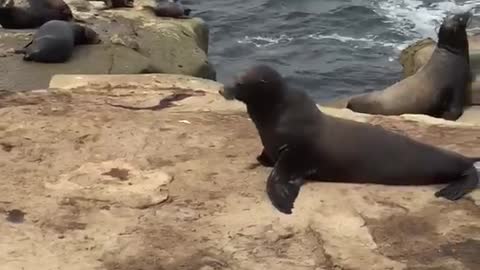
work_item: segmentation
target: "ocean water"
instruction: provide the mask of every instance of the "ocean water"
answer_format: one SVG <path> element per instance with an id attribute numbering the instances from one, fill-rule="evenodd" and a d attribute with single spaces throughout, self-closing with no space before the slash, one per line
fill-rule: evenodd
<path id="1" fill-rule="evenodd" d="M 436 39 L 436 31 L 442 20 L 448 12 L 473 8 L 475 15 L 469 28 L 470 32 L 480 33 L 480 0 L 449 1 L 445 0 L 207 0 L 189 0 L 184 3 L 193 9 L 193 15 L 203 18 L 210 27 L 210 37 L 209 58 L 217 70 L 217 80 L 223 83 L 229 83 L 235 75 L 252 65 L 260 63 L 268 64 L 279 70 L 288 81 L 290 86 L 306 90 L 319 101 L 385 88 L 402 78 L 398 57 L 401 50 L 416 40 L 428 37 Z"/>

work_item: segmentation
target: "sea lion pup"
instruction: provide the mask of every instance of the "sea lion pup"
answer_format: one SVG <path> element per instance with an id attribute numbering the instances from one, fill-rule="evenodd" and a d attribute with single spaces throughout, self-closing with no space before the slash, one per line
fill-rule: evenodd
<path id="1" fill-rule="evenodd" d="M 3 28 L 10 29 L 21 29 L 36 28 L 51 20 L 73 21 L 73 15 L 71 10 L 67 4 L 62 0 L 28 0 L 29 7 L 24 7 L 8 6 L 0 8 L 0 24 Z"/>
<path id="2" fill-rule="evenodd" d="M 144 6 L 145 9 L 148 9 L 152 11 L 156 16 L 161 17 L 181 18 L 185 18 L 189 16 L 192 10 L 188 8 L 184 8 L 180 1 L 181 0 L 170 0 L 166 3 L 161 4 L 157 0 L 156 2 L 156 6 L 154 7 L 148 6 Z"/>
<path id="3" fill-rule="evenodd" d="M 292 91 L 278 72 L 268 66 L 258 65 L 250 69 L 231 86 L 227 86 L 218 92 L 226 99 L 236 99 L 246 104 L 248 114 L 255 124 L 264 148 L 261 154 L 275 165 L 268 178 L 266 186 L 267 193 L 273 205 L 281 212 L 287 214 L 292 213 L 293 204 L 305 179 L 334 182 L 369 183 L 389 185 L 420 185 L 450 183 L 445 187 L 434 194 L 438 197 L 443 197 L 449 200 L 457 200 L 476 188 L 479 181 L 474 162 L 478 160 L 422 143 L 408 137 L 372 125 L 334 117 L 322 113 L 309 95 L 302 91 Z"/>
<path id="4" fill-rule="evenodd" d="M 415 74 L 406 78 L 382 91 L 376 91 L 354 97 L 349 101 L 347 107 L 353 111 L 372 114 L 397 115 L 408 113 L 415 114 L 424 114 L 449 120 L 457 120 L 463 113 L 468 87 L 472 79 L 469 58 L 469 49 L 466 28 L 472 16 L 471 12 L 453 14 L 444 19 L 438 33 L 438 43 L 428 63 Z"/>
<path id="5" fill-rule="evenodd" d="M 53 20 L 46 23 L 39 28 L 34 35 L 32 41 L 22 49 L 14 51 L 18 54 L 23 53 L 24 55 L 23 59 L 26 61 L 31 61 L 49 63 L 62 63 L 67 61 L 71 57 L 75 45 L 90 44 L 95 44 L 100 43 L 100 38 L 96 32 L 89 28 L 75 23 L 57 20 Z"/>

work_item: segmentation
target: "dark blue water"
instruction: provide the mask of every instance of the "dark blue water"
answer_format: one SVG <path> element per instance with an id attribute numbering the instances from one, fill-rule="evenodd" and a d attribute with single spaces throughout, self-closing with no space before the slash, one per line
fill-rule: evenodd
<path id="1" fill-rule="evenodd" d="M 319 101 L 383 88 L 401 79 L 401 66 L 397 60 L 400 50 L 416 40 L 427 37 L 435 38 L 435 30 L 447 12 L 457 8 L 478 6 L 474 20 L 470 27 L 471 31 L 480 32 L 480 0 L 453 1 L 417 0 L 212 0 L 204 1 L 190 0 L 188 6 L 194 9 L 193 15 L 203 18 L 210 27 L 210 45 L 209 58 L 217 70 L 217 80 L 223 83 L 231 82 L 231 77 L 253 64 L 262 63 L 271 65 L 281 72 L 291 86 L 307 90 Z"/>

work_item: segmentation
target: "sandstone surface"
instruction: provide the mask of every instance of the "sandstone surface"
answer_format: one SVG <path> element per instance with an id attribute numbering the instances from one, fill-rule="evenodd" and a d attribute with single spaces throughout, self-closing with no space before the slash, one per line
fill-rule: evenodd
<path id="1" fill-rule="evenodd" d="M 476 270 L 480 264 L 480 194 L 478 189 L 464 199 L 453 203 L 432 196 L 439 186 L 397 187 L 314 182 L 303 186 L 292 216 L 282 215 L 273 209 L 265 193 L 265 181 L 270 169 L 252 166 L 261 148 L 257 134 L 241 103 L 224 101 L 216 92 L 223 86 L 213 81 L 182 75 L 61 75 L 53 77 L 49 89 L 16 93 L 3 92 L 0 97 L 0 209 L 3 214 L 0 224 L 0 269 L 140 270 L 254 269 L 343 270 Z M 480 156 L 480 124 L 452 122 L 425 116 L 408 115 L 387 117 L 357 114 L 348 110 L 320 107 L 325 113 L 373 124 L 426 142 L 471 156 Z M 150 106 L 175 93 L 193 94 L 161 110 L 129 110 L 108 105 Z"/>

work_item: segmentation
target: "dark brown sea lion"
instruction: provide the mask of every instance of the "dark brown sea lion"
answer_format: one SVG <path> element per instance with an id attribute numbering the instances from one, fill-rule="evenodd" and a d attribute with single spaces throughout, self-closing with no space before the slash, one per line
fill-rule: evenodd
<path id="1" fill-rule="evenodd" d="M 17 50 L 14 53 L 23 53 L 24 55 L 23 59 L 26 61 L 31 61 L 49 63 L 62 63 L 67 61 L 71 57 L 75 45 L 92 44 L 100 43 L 100 39 L 97 33 L 93 30 L 87 27 L 71 22 L 56 20 L 52 20 L 41 26 L 35 33 L 31 42 L 26 45 L 23 49 Z"/>
<path id="2" fill-rule="evenodd" d="M 134 0 L 104 0 L 105 4 L 106 4 L 107 8 L 117 8 L 126 7 L 130 8 L 134 7 Z"/>
<path id="3" fill-rule="evenodd" d="M 179 0 L 171 0 L 173 1 L 169 1 L 166 3 L 161 3 L 157 2 L 155 7 L 148 6 L 144 6 L 145 9 L 148 9 L 152 11 L 156 16 L 161 17 L 181 18 L 185 18 L 189 16 L 191 12 L 191 9 L 187 8 L 184 7 Z"/>
<path id="4" fill-rule="evenodd" d="M 434 194 L 438 197 L 443 197 L 449 200 L 457 200 L 476 188 L 479 181 L 474 164 L 477 159 L 466 157 L 459 154 L 416 141 L 408 137 L 372 125 L 334 117 L 322 113 L 309 95 L 302 91 L 295 91 L 289 88 L 279 73 L 267 66 L 259 65 L 250 69 L 232 85 L 220 90 L 220 94 L 227 99 L 236 99 L 246 104 L 248 113 L 257 129 L 264 148 L 259 158 L 268 165 L 275 165 L 267 181 L 267 193 L 273 205 L 283 213 L 290 214 L 295 200 L 305 179 L 335 182 L 370 183 L 389 185 L 420 185 L 450 183 L 445 187 Z"/>
<path id="5" fill-rule="evenodd" d="M 414 114 L 424 114 L 449 120 L 456 120 L 463 114 L 468 88 L 472 79 L 469 58 L 469 49 L 466 28 L 472 16 L 471 12 L 450 15 L 444 19 L 438 33 L 438 43 L 428 63 L 415 74 L 381 91 L 377 91 L 354 97 L 349 100 L 347 107 L 353 111 L 372 114 L 397 115 L 409 113 Z"/>
<path id="6" fill-rule="evenodd" d="M 9 6 L 0 8 L 0 24 L 3 28 L 10 29 L 19 29 L 36 28 L 51 20 L 57 20 L 70 21 L 74 19 L 70 7 L 62 0 L 28 0 L 28 7 L 23 7 Z"/>

